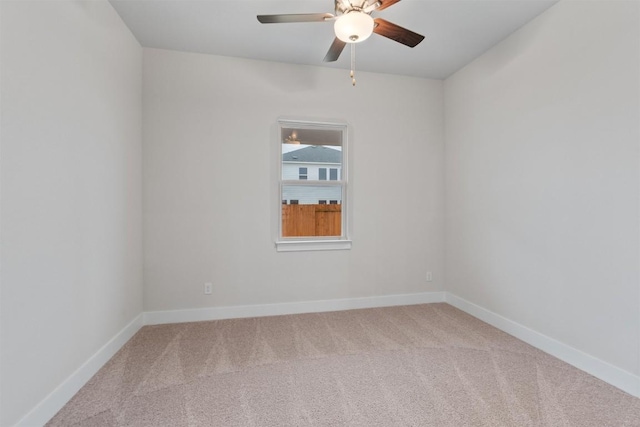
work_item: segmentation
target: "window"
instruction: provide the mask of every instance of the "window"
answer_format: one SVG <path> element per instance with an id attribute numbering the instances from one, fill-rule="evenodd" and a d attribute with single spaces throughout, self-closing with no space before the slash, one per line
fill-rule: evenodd
<path id="1" fill-rule="evenodd" d="M 286 200 L 282 200 L 282 204 L 285 205 L 287 204 L 287 201 Z"/>
<path id="2" fill-rule="evenodd" d="M 289 204 L 279 204 L 276 245 L 277 251 L 306 250 L 348 249 L 352 246 L 348 236 L 347 193 L 347 125 L 343 123 L 314 122 L 282 119 L 279 123 L 278 145 L 279 162 L 279 200 L 288 200 Z"/>

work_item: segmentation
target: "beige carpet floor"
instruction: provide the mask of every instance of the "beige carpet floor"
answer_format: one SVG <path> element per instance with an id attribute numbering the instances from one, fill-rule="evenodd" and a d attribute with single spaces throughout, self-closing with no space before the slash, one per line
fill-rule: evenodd
<path id="1" fill-rule="evenodd" d="M 640 400 L 631 396 L 446 304 L 421 305 L 246 319 L 237 319 L 143 327 L 91 380 L 47 425 L 52 426 L 432 426 L 443 427 L 484 426 L 623 427 L 640 426 Z"/>

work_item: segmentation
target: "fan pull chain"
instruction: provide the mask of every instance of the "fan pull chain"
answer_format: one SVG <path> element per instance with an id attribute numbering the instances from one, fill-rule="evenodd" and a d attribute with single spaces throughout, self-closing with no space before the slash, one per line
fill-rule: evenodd
<path id="1" fill-rule="evenodd" d="M 352 81 L 352 85 L 355 86 L 356 85 L 355 72 L 355 43 L 350 43 L 351 47 L 351 69 L 350 76 Z"/>

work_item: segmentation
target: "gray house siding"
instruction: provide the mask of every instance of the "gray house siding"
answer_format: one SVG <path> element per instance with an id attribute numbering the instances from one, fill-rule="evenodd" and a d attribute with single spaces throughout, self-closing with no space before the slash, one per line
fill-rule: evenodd
<path id="1" fill-rule="evenodd" d="M 301 176 L 308 181 L 317 181 L 330 183 L 341 179 L 341 171 L 342 151 L 322 146 L 312 146 L 282 154 L 282 179 L 292 181 L 301 180 Z M 287 204 L 296 203 L 301 204 L 342 203 L 342 186 L 320 185 L 303 186 L 293 185 L 284 185 L 282 189 L 282 202 Z M 301 168 L 306 168 L 302 171 L 307 173 L 301 174 Z"/>

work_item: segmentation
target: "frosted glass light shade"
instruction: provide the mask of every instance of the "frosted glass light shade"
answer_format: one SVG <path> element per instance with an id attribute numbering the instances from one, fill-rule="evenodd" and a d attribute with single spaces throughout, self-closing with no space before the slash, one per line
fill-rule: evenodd
<path id="1" fill-rule="evenodd" d="M 374 21 L 372 17 L 366 13 L 357 11 L 353 11 L 348 13 L 344 14 L 337 18 L 334 25 L 334 30 L 337 38 L 347 43 L 358 43 L 364 41 L 372 34 L 374 27 Z"/>

